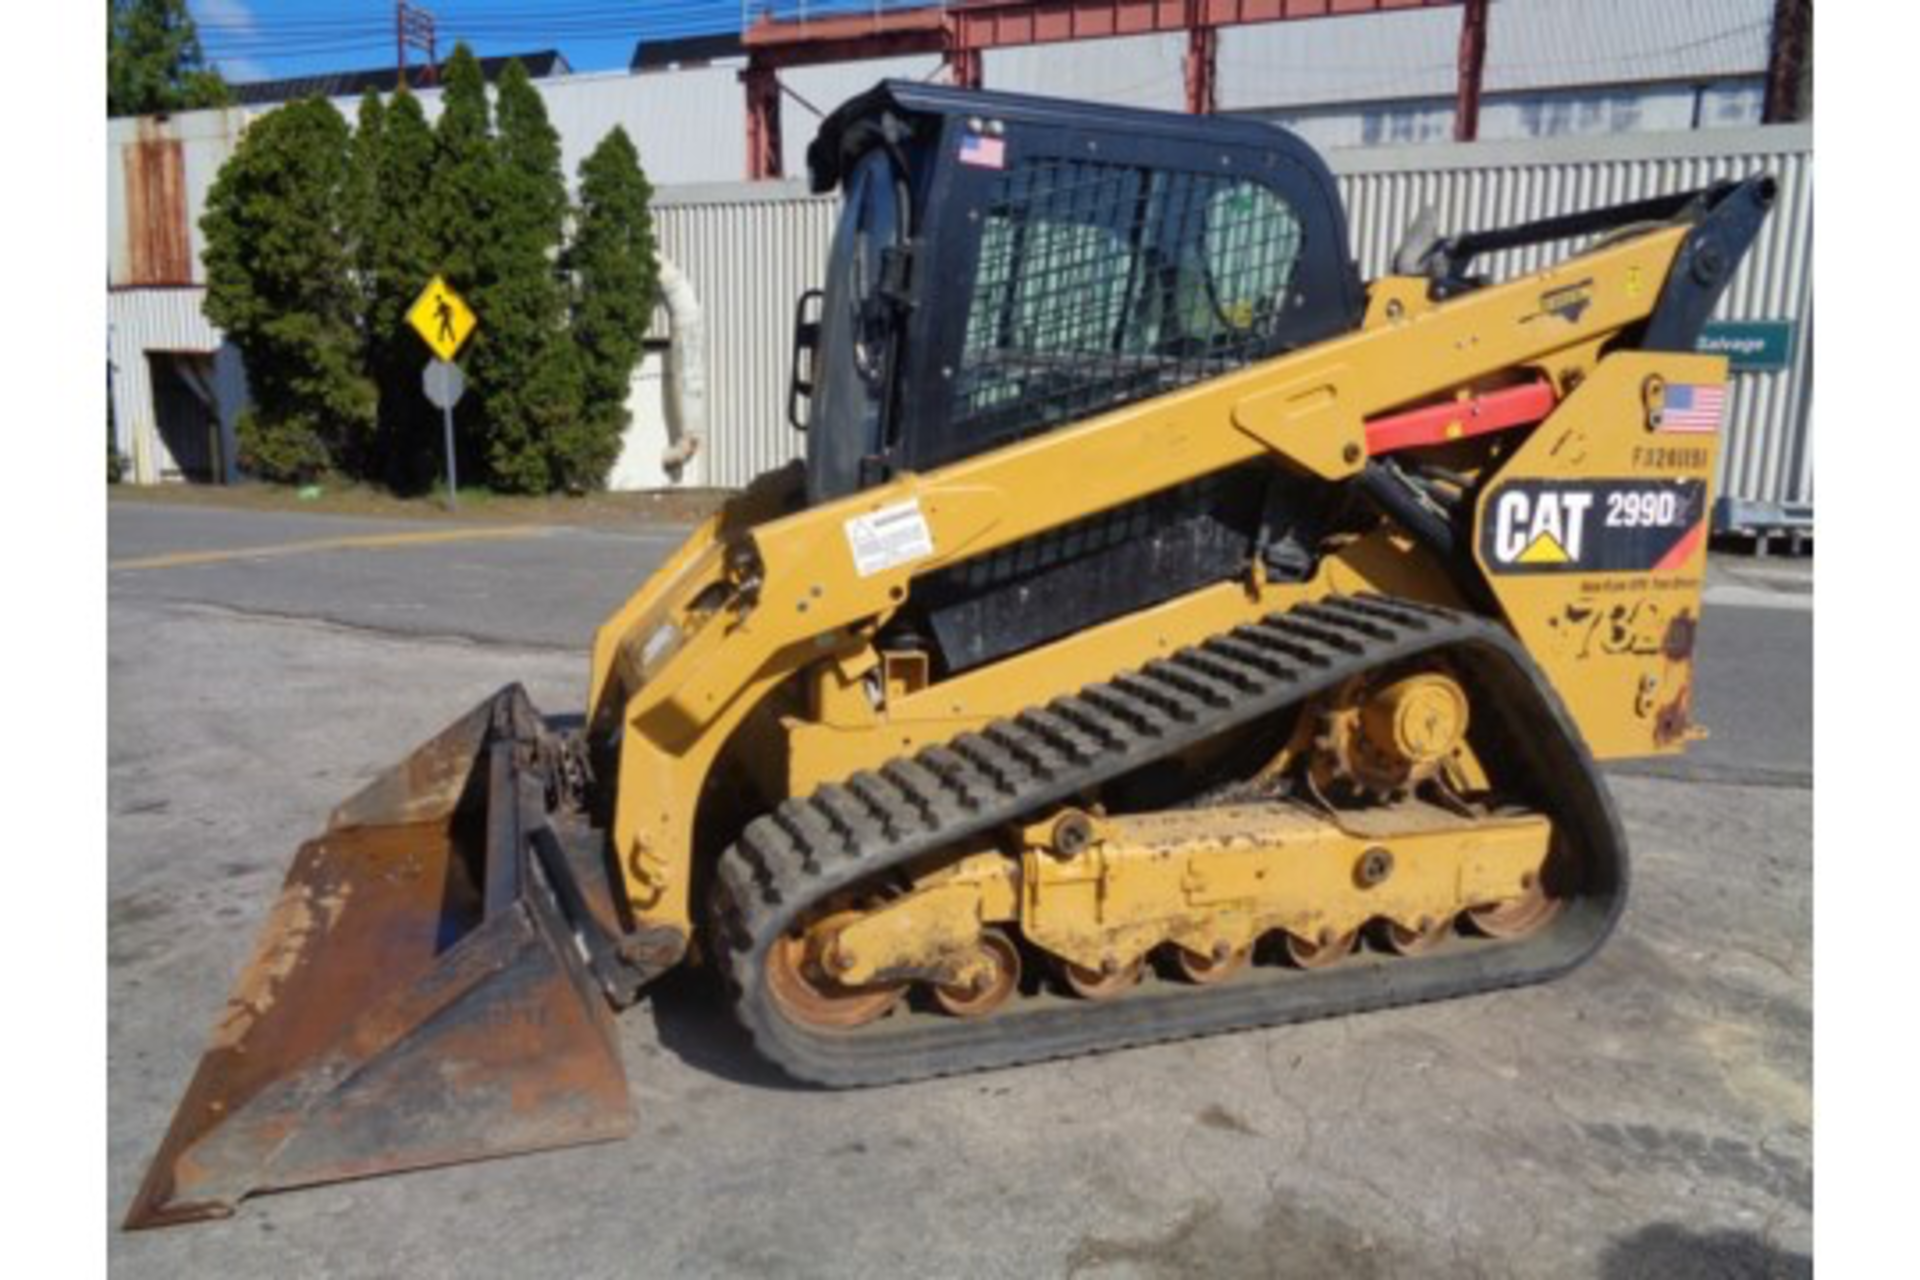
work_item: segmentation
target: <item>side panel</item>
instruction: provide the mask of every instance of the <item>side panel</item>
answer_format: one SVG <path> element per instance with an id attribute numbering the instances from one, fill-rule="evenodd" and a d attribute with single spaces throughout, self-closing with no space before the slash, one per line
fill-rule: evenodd
<path id="1" fill-rule="evenodd" d="M 1510 624 L 1565 698 L 1595 756 L 1602 759 L 1677 753 L 1692 736 L 1693 651 L 1705 574 L 1710 490 L 1726 398 L 1724 358 L 1648 352 L 1612 354 L 1520 447 L 1483 493 L 1477 511 L 1474 553 Z"/>

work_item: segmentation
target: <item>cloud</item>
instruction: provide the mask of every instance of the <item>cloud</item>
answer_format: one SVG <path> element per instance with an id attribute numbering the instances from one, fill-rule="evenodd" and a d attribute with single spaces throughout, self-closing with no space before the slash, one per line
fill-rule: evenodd
<path id="1" fill-rule="evenodd" d="M 253 34 L 257 29 L 257 20 L 246 0 L 191 0 L 190 7 L 197 22 L 240 34 Z"/>
<path id="2" fill-rule="evenodd" d="M 211 60 L 223 78 L 232 83 L 244 83 L 274 79 L 272 71 L 256 59 L 245 57 L 222 57 Z"/>
<path id="3" fill-rule="evenodd" d="M 211 63 L 231 83 L 271 79 L 272 72 L 258 59 L 241 55 L 223 55 L 219 52 L 221 45 L 236 37 L 244 38 L 256 36 L 259 30 L 258 20 L 247 0 L 191 0 L 190 9 L 196 21 L 202 27 L 201 38 Z"/>

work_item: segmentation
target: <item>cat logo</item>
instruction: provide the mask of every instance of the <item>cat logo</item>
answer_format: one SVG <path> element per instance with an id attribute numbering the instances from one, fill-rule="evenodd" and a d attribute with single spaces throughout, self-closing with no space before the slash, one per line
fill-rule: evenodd
<path id="1" fill-rule="evenodd" d="M 1577 563 L 1582 555 L 1586 518 L 1594 500 L 1589 491 L 1509 488 L 1500 495 L 1494 507 L 1493 553 L 1497 563 L 1515 565 L 1552 565 Z"/>
<path id="2" fill-rule="evenodd" d="M 1570 563 L 1572 559 L 1566 550 L 1552 534 L 1543 532 L 1533 538 L 1517 558 L 1517 563 L 1528 564 L 1559 564 Z"/>
<path id="3" fill-rule="evenodd" d="M 1698 479 L 1607 477 L 1575 481 L 1520 478 L 1498 485 L 1483 498 L 1477 537 L 1479 562 L 1491 573 L 1502 575 L 1668 571 L 1684 561 L 1706 535 L 1707 483 Z"/>

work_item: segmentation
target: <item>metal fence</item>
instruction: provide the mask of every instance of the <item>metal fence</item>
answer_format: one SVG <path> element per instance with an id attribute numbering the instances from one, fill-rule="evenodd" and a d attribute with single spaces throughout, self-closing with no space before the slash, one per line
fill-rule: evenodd
<path id="1" fill-rule="evenodd" d="M 1697 186 L 1765 170 L 1780 183 L 1780 201 L 1716 312 L 1717 319 L 1790 321 L 1798 337 L 1785 370 L 1737 374 L 1721 462 L 1722 525 L 1729 510 L 1765 522 L 1810 519 L 1813 496 L 1812 415 L 1812 132 L 1803 125 L 1676 134 L 1358 150 L 1328 156 L 1349 209 L 1353 250 L 1366 277 L 1383 272 L 1400 237 L 1425 205 L 1437 207 L 1442 230 L 1483 229 Z M 833 198 L 809 196 L 800 183 L 718 185 L 662 190 L 655 207 L 662 248 L 696 283 L 709 325 L 710 439 L 705 482 L 734 487 L 798 454 L 803 441 L 784 420 L 793 306 L 802 290 L 819 284 L 837 206 Z M 1538 247 L 1489 258 L 1483 266 L 1499 274 L 1536 269 L 1562 249 Z"/>

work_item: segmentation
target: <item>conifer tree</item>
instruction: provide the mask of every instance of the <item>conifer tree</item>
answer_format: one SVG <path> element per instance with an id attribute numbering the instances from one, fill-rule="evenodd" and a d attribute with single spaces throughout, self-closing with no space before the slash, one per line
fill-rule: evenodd
<path id="1" fill-rule="evenodd" d="M 485 262 L 491 231 L 496 156 L 490 128 L 490 112 L 484 75 L 470 48 L 461 42 L 441 70 L 441 113 L 435 127 L 435 154 L 425 204 L 425 215 L 433 246 L 436 272 L 471 303 L 476 303 L 485 284 Z M 484 480 L 486 398 L 475 386 L 455 409 L 456 443 L 462 462 L 461 474 Z M 459 358 L 471 370 L 471 360 L 488 344 L 492 318 L 482 310 L 480 330 Z"/>
<path id="2" fill-rule="evenodd" d="M 371 300 L 374 277 L 372 247 L 377 232 L 380 198 L 378 166 L 383 145 L 385 106 L 377 90 L 370 88 L 361 97 L 349 150 L 349 168 L 345 187 L 343 209 L 356 288 L 360 296 L 363 315 Z"/>
<path id="3" fill-rule="evenodd" d="M 232 337 L 247 363 L 254 401 L 240 424 L 242 466 L 269 478 L 300 481 L 330 470 L 383 479 L 402 490 L 429 484 L 444 468 L 439 414 L 426 403 L 419 379 L 429 352 L 405 323 L 405 312 L 436 273 L 474 304 L 480 327 L 460 357 L 470 379 L 456 422 L 462 474 L 507 491 L 585 490 L 603 485 L 627 424 L 626 398 L 654 303 L 656 272 L 647 182 L 629 136 L 615 128 L 581 166 L 578 214 L 568 205 L 559 138 L 524 67 L 508 64 L 492 110 L 478 62 L 462 44 L 445 67 L 442 115 L 434 128 L 409 92 L 363 97 L 355 131 L 323 100 L 295 103 L 263 116 L 247 134 L 211 190 L 205 218 L 208 317 Z"/>
<path id="4" fill-rule="evenodd" d="M 435 160 L 426 202 L 440 272 L 456 290 L 466 295 L 478 286 L 491 217 L 494 188 L 495 150 L 490 131 L 490 112 L 483 72 L 468 45 L 458 44 L 442 70 L 442 110 L 435 129 Z"/>
<path id="5" fill-rule="evenodd" d="M 107 114 L 111 116 L 139 115 L 225 105 L 230 97 L 219 73 L 207 67 L 195 24 L 184 0 L 108 0 Z"/>
<path id="6" fill-rule="evenodd" d="M 358 246 L 369 371 L 379 389 L 379 419 L 373 473 L 400 490 L 413 490 L 427 485 L 444 469 L 439 414 L 426 402 L 421 389 L 421 371 L 430 354 L 405 321 L 406 312 L 437 270 L 434 234 L 427 201 L 435 170 L 436 142 L 417 97 L 401 87 L 380 114 L 376 143 L 356 149 L 356 162 L 366 196 L 366 228 Z M 365 107 L 358 143 L 365 140 Z"/>
<path id="7" fill-rule="evenodd" d="M 260 119 L 247 132 L 210 190 L 202 221 L 207 275 L 206 316 L 237 345 L 248 371 L 252 404 L 238 425 L 240 464 L 251 472 L 275 480 L 300 481 L 334 469 L 354 471 L 363 466 L 374 420 L 375 394 L 364 368 L 359 305 L 347 243 L 351 133 L 338 111 L 322 98 L 282 106 Z"/>
<path id="8" fill-rule="evenodd" d="M 516 492 L 543 492 L 554 486 L 553 443 L 572 424 L 580 411 L 580 367 L 567 330 L 568 298 L 560 260 L 566 228 L 567 200 L 559 138 L 524 67 L 517 60 L 508 64 L 498 84 L 495 148 L 486 240 L 480 252 L 480 283 L 473 298 L 484 329 L 473 350 L 472 374 L 484 405 L 487 476 L 496 487 Z"/>
<path id="9" fill-rule="evenodd" d="M 579 488 L 599 488 L 617 457 L 630 415 L 625 405 L 655 301 L 657 265 L 649 206 L 652 193 L 633 143 L 623 128 L 616 126 L 579 166 L 579 205 L 568 261 L 574 284 L 571 333 L 582 367 L 582 411 L 554 443 L 555 470 L 562 483 Z"/>

